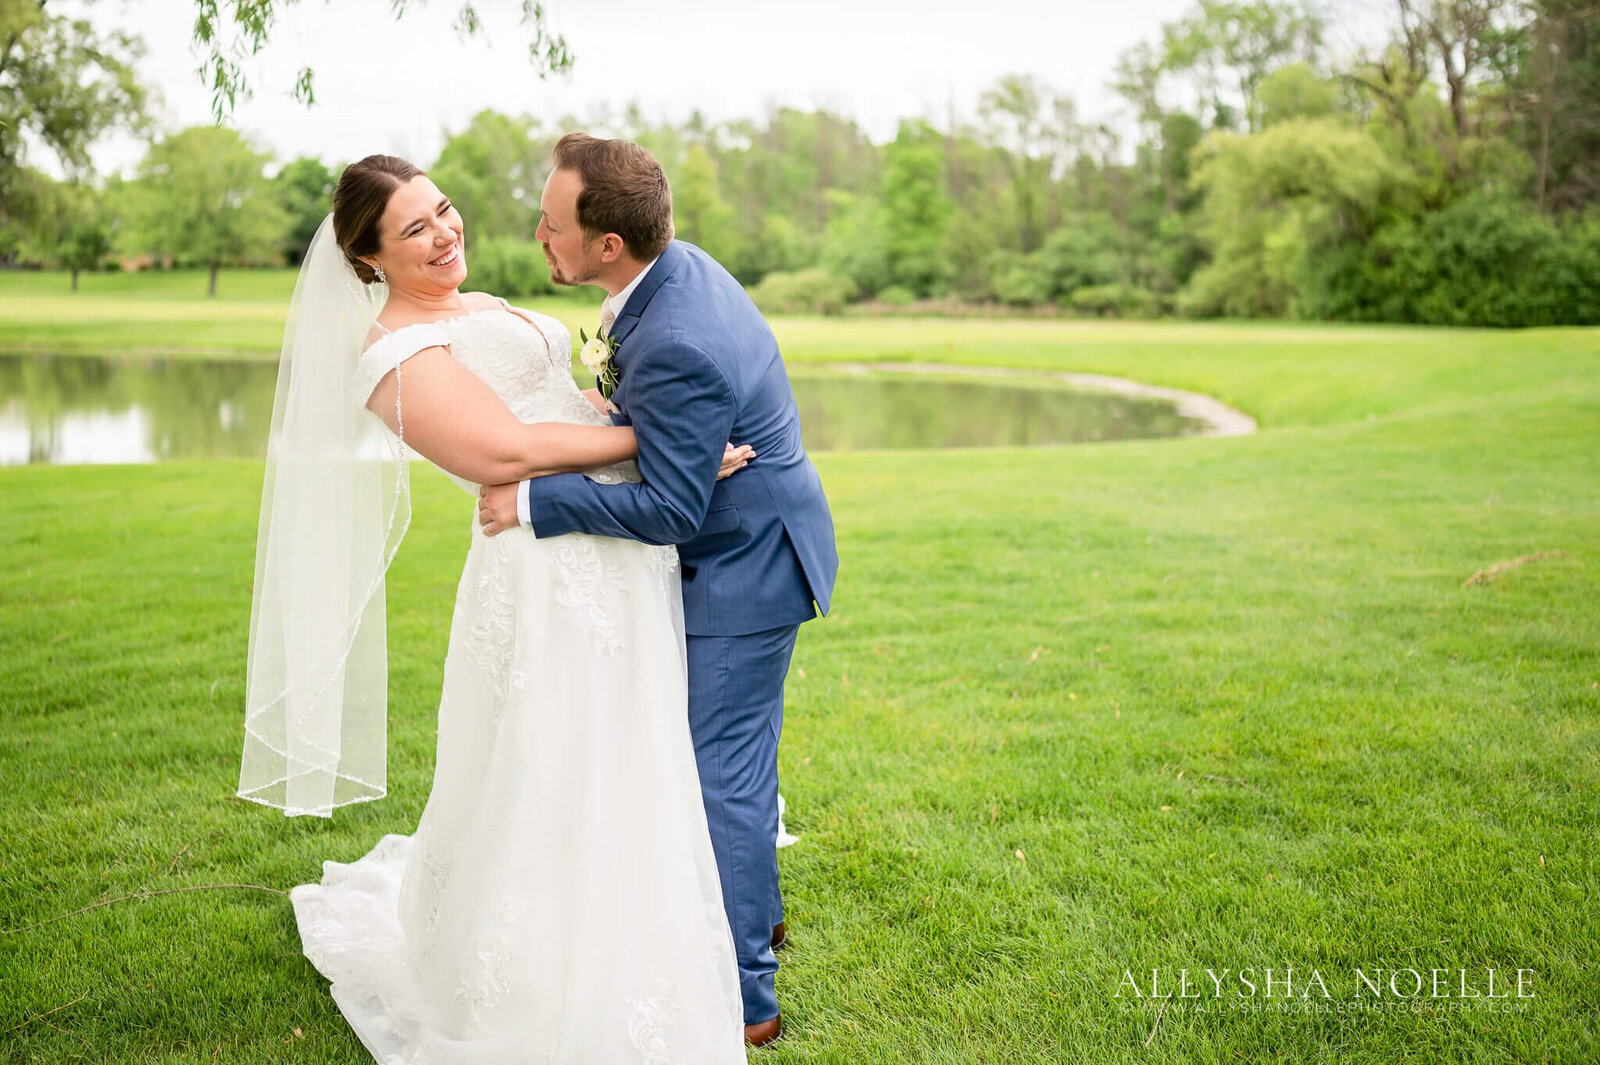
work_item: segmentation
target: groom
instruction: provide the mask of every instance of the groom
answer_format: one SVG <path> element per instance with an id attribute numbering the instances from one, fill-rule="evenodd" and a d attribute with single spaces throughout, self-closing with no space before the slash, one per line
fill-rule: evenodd
<path id="1" fill-rule="evenodd" d="M 781 1026 L 774 985 L 783 919 L 775 846 L 778 821 L 776 751 L 782 723 L 783 686 L 799 624 L 827 610 L 837 568 L 832 520 L 818 476 L 801 445 L 798 413 L 775 338 L 739 283 L 698 247 L 673 240 L 671 192 L 662 168 L 644 148 L 630 142 L 570 133 L 556 144 L 537 231 L 556 284 L 594 284 L 607 290 L 599 329 L 614 348 L 614 420 L 636 430 L 641 483 L 602 485 L 571 473 L 483 489 L 479 517 L 490 535 L 521 524 L 541 538 L 580 532 L 678 546 L 687 636 L 689 718 L 709 828 L 738 959 L 747 1042 L 757 1046 L 777 1038 Z M 748 469 L 718 482 L 717 476 L 727 443 L 754 449 Z"/>

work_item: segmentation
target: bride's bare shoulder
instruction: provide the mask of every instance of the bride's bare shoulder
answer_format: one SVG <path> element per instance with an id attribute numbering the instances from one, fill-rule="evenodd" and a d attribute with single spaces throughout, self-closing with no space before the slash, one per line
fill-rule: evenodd
<path id="1" fill-rule="evenodd" d="M 504 306 L 504 302 L 501 298 L 486 292 L 462 292 L 461 297 L 469 311 L 486 310 Z"/>
<path id="2" fill-rule="evenodd" d="M 549 321 L 548 316 L 540 316 L 535 312 L 510 304 L 505 298 L 486 292 L 462 293 L 464 300 L 476 301 L 469 309 L 474 310 L 503 309 L 535 326 L 542 334 L 541 319 Z"/>

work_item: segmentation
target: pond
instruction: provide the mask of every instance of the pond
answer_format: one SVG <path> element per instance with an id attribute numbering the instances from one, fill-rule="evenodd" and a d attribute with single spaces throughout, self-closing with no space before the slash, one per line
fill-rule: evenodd
<path id="1" fill-rule="evenodd" d="M 158 358 L 53 357 L 0 355 L 0 465 L 105 463 L 114 464 L 263 456 L 274 396 L 277 363 Z M 1171 399 L 1085 390 L 1042 377 L 963 376 L 944 367 L 937 372 L 912 373 L 856 366 L 853 373 L 794 368 L 791 375 L 807 449 L 816 452 L 874 449 L 1041 445 L 1195 434 L 1211 428 Z"/>

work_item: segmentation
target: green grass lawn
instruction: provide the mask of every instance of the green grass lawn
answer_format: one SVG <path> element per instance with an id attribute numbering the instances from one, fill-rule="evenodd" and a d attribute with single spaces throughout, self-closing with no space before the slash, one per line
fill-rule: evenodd
<path id="1" fill-rule="evenodd" d="M 781 856 L 792 946 L 778 980 L 787 1035 L 757 1062 L 1591 1062 L 1600 1059 L 1600 853 L 1600 476 L 1600 331 L 1471 332 L 1285 326 L 790 319 L 774 323 L 793 361 L 905 359 L 1090 370 L 1216 393 L 1262 419 L 1258 436 L 1012 450 L 820 455 L 843 560 L 834 617 L 803 627 L 790 682 L 780 772 L 798 845 Z M 442 657 L 472 507 L 443 477 L 417 476 L 417 517 L 389 582 L 391 685 L 390 797 L 322 820 L 285 818 L 235 798 L 260 466 L 251 462 L 148 467 L 0 470 L 0 923 L 8 931 L 120 895 L 219 882 L 288 888 L 414 824 L 428 792 Z M 0 1062 L 358 1062 L 366 1059 L 305 958 L 286 898 L 230 888 L 116 903 L 0 938 Z M 1533 994 L 1514 1012 L 1456 1009 L 1456 998 L 1377 1012 L 1350 1012 L 1357 970 L 1467 970 L 1474 989 L 1531 968 Z M 1274 969 L 1277 998 L 1213 999 L 1206 969 Z M 1150 1008 L 1124 977 L 1168 991 L 1182 967 L 1206 997 Z M 1557 550 L 1479 585 L 1462 582 L 1492 564 Z M 1284 968 L 1294 967 L 1294 1012 L 1282 1012 Z M 1300 997 L 1314 968 L 1333 998 Z"/>

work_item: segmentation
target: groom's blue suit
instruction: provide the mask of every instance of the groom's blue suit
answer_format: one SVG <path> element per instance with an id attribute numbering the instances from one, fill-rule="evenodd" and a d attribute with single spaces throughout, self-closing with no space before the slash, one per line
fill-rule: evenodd
<path id="1" fill-rule="evenodd" d="M 771 934 L 782 917 L 775 849 L 777 806 L 776 750 L 782 722 L 782 689 L 798 625 L 828 608 L 838 565 L 831 517 L 816 471 L 801 446 L 799 418 L 776 340 L 744 290 L 720 265 L 694 245 L 673 241 L 649 269 L 614 322 L 617 421 L 635 428 L 641 483 L 602 485 L 572 473 L 527 481 L 528 514 L 535 535 L 546 538 L 576 531 L 679 546 L 689 667 L 689 714 L 707 817 L 738 957 L 747 1025 L 777 1016 Z M 751 445 L 757 455 L 744 470 L 717 482 L 725 442 Z"/>

